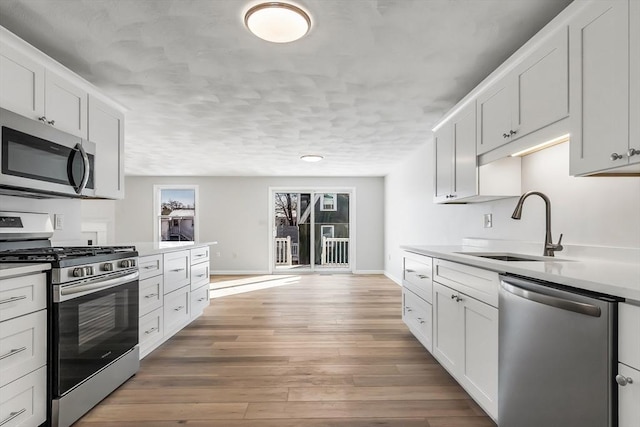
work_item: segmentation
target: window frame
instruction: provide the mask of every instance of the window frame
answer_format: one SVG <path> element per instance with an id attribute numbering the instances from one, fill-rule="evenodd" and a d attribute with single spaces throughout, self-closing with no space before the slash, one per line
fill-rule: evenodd
<path id="1" fill-rule="evenodd" d="M 337 193 L 322 193 L 322 196 L 320 202 L 320 211 L 337 211 Z M 332 206 L 332 208 L 325 208 L 325 199 L 326 195 L 331 197 L 333 201 Z"/>
<path id="2" fill-rule="evenodd" d="M 168 184 L 154 184 L 153 189 L 154 194 L 153 201 L 153 242 L 161 247 L 166 246 L 182 245 L 190 243 L 195 243 L 199 241 L 199 233 L 200 229 L 199 222 L 199 186 L 194 184 L 178 184 L 174 185 Z M 193 242 L 185 241 L 180 241 L 176 242 L 172 241 L 165 241 L 161 240 L 160 220 L 161 214 L 161 194 L 162 190 L 194 190 L 194 202 L 195 204 L 193 226 L 194 230 L 193 238 L 194 238 Z"/>

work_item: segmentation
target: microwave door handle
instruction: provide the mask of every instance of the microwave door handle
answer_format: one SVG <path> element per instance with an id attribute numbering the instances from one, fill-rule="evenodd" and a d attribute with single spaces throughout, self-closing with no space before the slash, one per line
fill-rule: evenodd
<path id="1" fill-rule="evenodd" d="M 76 189 L 76 194 L 81 194 L 87 185 L 90 174 L 90 165 L 87 153 L 86 152 L 81 143 L 80 143 L 76 145 L 76 147 L 82 156 L 83 160 L 84 169 L 83 170 L 83 176 L 82 180 L 80 184 Z"/>

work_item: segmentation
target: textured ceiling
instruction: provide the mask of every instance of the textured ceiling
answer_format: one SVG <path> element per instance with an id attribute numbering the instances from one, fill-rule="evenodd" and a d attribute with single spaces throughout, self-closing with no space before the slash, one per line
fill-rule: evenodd
<path id="1" fill-rule="evenodd" d="M 1 0 L 0 24 L 62 63 L 128 107 L 125 131 L 126 150 L 125 165 L 127 175 L 193 175 L 382 176 L 429 138 L 431 128 L 442 115 L 571 1 L 567 0 L 311 0 L 297 1 L 312 15 L 313 27 L 305 39 L 289 44 L 270 44 L 251 35 L 243 26 L 242 15 L 255 1 L 229 0 Z M 324 155 L 326 160 L 315 165 L 299 161 L 300 155 L 312 153 Z"/>

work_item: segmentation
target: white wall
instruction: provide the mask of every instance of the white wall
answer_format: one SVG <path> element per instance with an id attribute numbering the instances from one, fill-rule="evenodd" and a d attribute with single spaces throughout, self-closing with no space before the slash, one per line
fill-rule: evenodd
<path id="1" fill-rule="evenodd" d="M 77 245 L 82 244 L 80 229 L 81 218 L 80 199 L 39 199 L 4 196 L 0 195 L 0 211 L 11 211 L 26 212 L 49 213 L 53 225 L 54 214 L 64 214 L 64 229 L 55 231 L 52 240 L 54 245 Z"/>
<path id="2" fill-rule="evenodd" d="M 433 144 L 429 141 L 385 178 L 385 272 L 397 280 L 401 277 L 401 244 L 435 245 L 460 244 L 463 237 L 470 237 L 543 242 L 545 226 L 544 203 L 538 196 L 526 199 L 521 221 L 510 219 L 517 200 L 513 198 L 477 204 L 455 205 L 437 205 L 432 203 L 433 185 Z M 524 157 L 522 165 L 522 191 L 538 190 L 546 194 L 551 200 L 553 237 L 556 242 L 560 233 L 564 233 L 563 243 L 568 244 L 640 248 L 640 177 L 591 177 L 575 178 L 569 176 L 569 144 L 565 143 Z M 493 213 L 493 228 L 483 229 L 483 217 L 485 213 Z"/>
<path id="3" fill-rule="evenodd" d="M 306 178 L 278 177 L 144 177 L 128 176 L 125 180 L 125 200 L 115 202 L 115 243 L 134 242 L 148 242 L 153 240 L 153 184 L 186 185 L 194 184 L 199 186 L 200 241 L 219 241 L 218 245 L 212 249 L 213 270 L 219 272 L 255 272 L 264 273 L 269 270 L 269 187 L 307 187 L 311 189 L 318 187 L 354 187 L 356 191 L 356 270 L 361 271 L 382 271 L 384 267 L 383 250 L 384 178 Z"/>

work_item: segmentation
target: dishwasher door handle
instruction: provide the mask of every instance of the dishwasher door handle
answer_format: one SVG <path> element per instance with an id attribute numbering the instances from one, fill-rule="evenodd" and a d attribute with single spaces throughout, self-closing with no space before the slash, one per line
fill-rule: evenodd
<path id="1" fill-rule="evenodd" d="M 561 297 L 554 296 L 546 294 L 538 290 L 534 290 L 526 288 L 526 282 L 517 285 L 504 279 L 501 282 L 501 288 L 505 291 L 520 297 L 526 299 L 553 307 L 594 317 L 601 317 L 601 309 L 597 306 Z"/>

